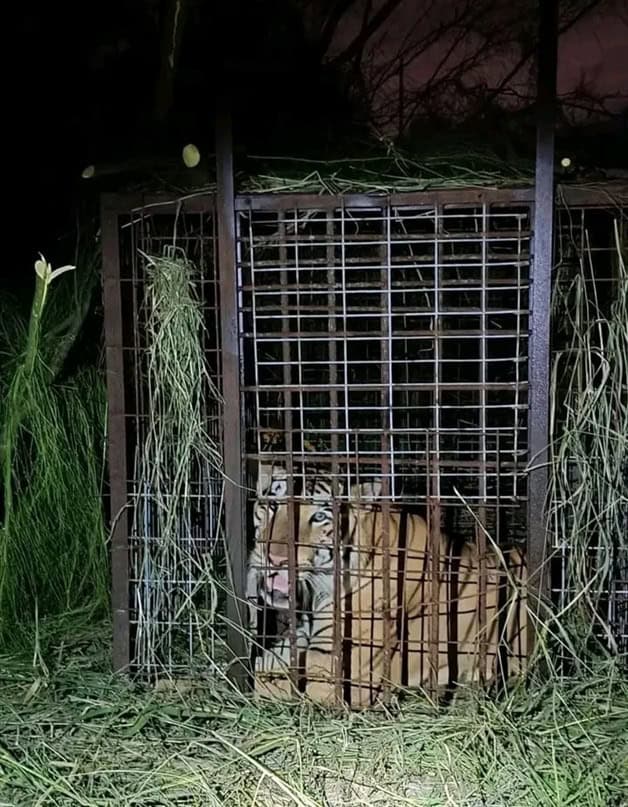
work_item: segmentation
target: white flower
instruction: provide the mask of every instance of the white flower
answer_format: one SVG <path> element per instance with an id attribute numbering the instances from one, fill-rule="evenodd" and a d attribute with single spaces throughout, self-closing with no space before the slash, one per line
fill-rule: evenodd
<path id="1" fill-rule="evenodd" d="M 68 271 L 75 269 L 75 266 L 67 265 L 53 270 L 51 264 L 47 262 L 43 255 L 40 252 L 40 259 L 35 262 L 35 270 L 39 278 L 43 280 L 46 286 L 50 284 L 55 278 Z"/>

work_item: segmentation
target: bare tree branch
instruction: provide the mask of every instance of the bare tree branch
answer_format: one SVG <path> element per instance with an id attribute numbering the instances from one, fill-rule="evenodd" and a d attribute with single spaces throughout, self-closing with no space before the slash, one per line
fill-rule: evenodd
<path id="1" fill-rule="evenodd" d="M 379 10 L 370 19 L 365 26 L 364 24 L 360 31 L 348 46 L 339 54 L 331 60 L 331 63 L 337 66 L 345 64 L 353 59 L 362 52 L 366 44 L 369 40 L 381 27 L 398 8 L 402 4 L 403 0 L 386 0 Z"/>
<path id="2" fill-rule="evenodd" d="M 536 51 L 535 1 L 527 0 L 518 3 L 490 0 L 458 0 L 446 5 L 436 0 L 353 0 L 291 0 L 309 11 L 311 18 L 309 24 L 316 50 L 331 68 L 340 68 L 352 90 L 370 112 L 372 123 L 381 131 L 383 127 L 405 128 L 419 114 L 429 113 L 443 118 L 480 115 L 482 109 L 490 110 L 499 97 L 515 106 L 517 99 L 510 91 L 513 80 L 532 60 Z M 558 35 L 563 35 L 608 0 L 562 0 L 563 13 Z M 487 76 L 494 75 L 496 58 L 504 62 L 504 77 L 487 85 Z M 392 28 L 388 24 L 395 16 L 406 25 Z M 512 52 L 520 55 L 512 65 Z"/>
<path id="3" fill-rule="evenodd" d="M 492 100 L 504 90 L 504 89 L 535 54 L 536 50 L 536 43 L 526 50 L 518 61 L 506 75 L 488 98 L 488 100 Z M 602 0 L 590 0 L 579 12 L 559 26 L 558 36 L 560 36 L 565 33 L 584 17 L 602 3 Z"/>
<path id="4" fill-rule="evenodd" d="M 356 0 L 337 0 L 331 10 L 328 14 L 321 31 L 317 48 L 321 58 L 327 53 L 341 21 L 354 4 Z"/>

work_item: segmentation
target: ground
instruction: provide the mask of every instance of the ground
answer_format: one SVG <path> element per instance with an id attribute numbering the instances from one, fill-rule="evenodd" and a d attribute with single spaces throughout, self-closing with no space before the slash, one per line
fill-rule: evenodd
<path id="1" fill-rule="evenodd" d="M 516 692 L 500 704 L 464 692 L 453 705 L 439 712 L 419 698 L 408 701 L 397 715 L 323 713 L 309 705 L 261 705 L 231 693 L 223 682 L 206 687 L 146 687 L 109 674 L 109 625 L 74 630 L 68 638 L 52 638 L 23 653 L 0 656 L 0 806 L 165 807 L 188 805 L 338 807 L 342 805 L 401 805 L 475 807 L 559 805 L 620 806 L 628 785 L 628 682 L 612 662 L 600 662 L 585 678 Z"/>

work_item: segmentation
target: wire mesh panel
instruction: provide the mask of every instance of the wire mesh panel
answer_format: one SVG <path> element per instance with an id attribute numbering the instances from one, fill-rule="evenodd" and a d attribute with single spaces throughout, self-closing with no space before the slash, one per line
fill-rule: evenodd
<path id="1" fill-rule="evenodd" d="M 131 669 L 142 674 L 176 673 L 206 664 L 207 643 L 211 639 L 216 602 L 215 571 L 221 560 L 219 545 L 223 481 L 220 473 L 221 441 L 220 371 L 217 275 L 215 257 L 215 225 L 212 199 L 206 199 L 192 211 L 179 207 L 146 206 L 119 218 L 119 281 L 125 415 L 123 427 L 126 457 L 127 545 L 128 651 Z"/>
<path id="2" fill-rule="evenodd" d="M 394 198 L 304 200 L 283 198 L 280 205 L 241 199 L 237 222 L 242 311 L 244 394 L 249 482 L 257 492 L 252 527 L 257 539 L 250 565 L 249 597 L 255 638 L 253 656 L 258 687 L 285 690 L 293 685 L 320 697 L 368 704 L 399 686 L 443 686 L 458 680 L 492 677 L 506 657 L 495 637 L 505 630 L 511 636 L 510 667 L 525 654 L 520 608 L 506 609 L 508 561 L 522 574 L 518 552 L 493 553 L 494 542 L 508 548 L 525 541 L 528 305 L 530 205 L 502 194 L 462 202 L 419 195 Z"/>
<path id="3" fill-rule="evenodd" d="M 567 612 L 571 603 L 581 603 L 587 610 L 586 625 L 579 629 L 586 639 L 595 634 L 610 650 L 625 654 L 628 650 L 628 455 L 625 443 L 628 430 L 628 380 L 626 372 L 628 305 L 628 283 L 625 262 L 628 251 L 628 196 L 625 190 L 617 198 L 609 190 L 573 201 L 562 196 L 556 212 L 556 261 L 553 308 L 554 412 L 554 480 L 551 509 L 555 559 L 552 592 L 561 611 Z"/>

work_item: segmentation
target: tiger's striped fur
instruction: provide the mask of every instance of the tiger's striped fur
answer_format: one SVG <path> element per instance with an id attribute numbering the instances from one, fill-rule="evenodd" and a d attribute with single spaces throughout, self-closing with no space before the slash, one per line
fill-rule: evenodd
<path id="1" fill-rule="evenodd" d="M 297 652 L 303 668 L 306 692 L 314 701 L 332 702 L 336 696 L 335 674 L 352 681 L 343 690 L 352 707 L 372 706 L 381 694 L 384 681 L 384 563 L 382 549 L 384 527 L 380 484 L 375 481 L 352 486 L 348 503 L 337 503 L 339 539 L 336 544 L 341 553 L 341 618 L 344 631 L 342 671 L 335 670 L 334 635 L 334 507 L 330 480 L 324 476 L 311 477 L 296 509 L 297 600 L 301 609 L 297 626 Z M 525 564 L 522 555 L 514 549 L 504 557 L 489 551 L 486 558 L 486 626 L 481 638 L 478 605 L 480 564 L 476 545 L 468 542 L 454 552 L 446 536 L 441 535 L 439 551 L 438 686 L 479 681 L 479 650 L 482 637 L 487 661 L 486 681 L 494 680 L 502 673 L 503 647 L 510 649 L 508 671 L 511 676 L 521 672 L 526 651 Z M 407 513 L 390 504 L 387 515 L 390 594 L 390 685 L 394 688 L 422 688 L 430 685 L 429 650 L 432 590 L 427 522 L 415 513 Z M 260 606 L 286 614 L 289 603 L 288 548 L 291 533 L 287 500 L 287 475 L 285 469 L 264 467 L 260 476 L 254 517 L 256 542 L 249 563 L 249 595 L 252 619 L 256 618 Z M 270 651 L 265 649 L 256 659 L 257 689 L 281 697 L 292 690 L 286 675 L 269 682 L 258 673 L 285 671 L 290 659 L 289 642 L 285 634 Z"/>

